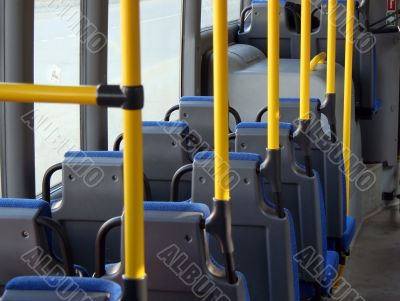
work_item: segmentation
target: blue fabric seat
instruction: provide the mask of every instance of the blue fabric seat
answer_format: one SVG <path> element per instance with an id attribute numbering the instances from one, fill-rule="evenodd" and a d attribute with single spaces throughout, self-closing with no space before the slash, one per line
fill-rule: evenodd
<path id="1" fill-rule="evenodd" d="M 343 234 L 342 241 L 341 243 L 344 249 L 344 250 L 348 251 L 350 248 L 351 243 L 355 235 L 356 229 L 356 219 L 351 216 L 347 216 L 346 221 L 346 229 L 344 233 Z"/>
<path id="2" fill-rule="evenodd" d="M 64 300 L 69 291 L 72 297 L 67 300 L 78 300 L 75 295 L 84 294 L 90 297 L 90 293 L 105 293 L 108 301 L 116 301 L 121 299 L 122 295 L 122 291 L 120 286 L 113 282 L 101 279 L 89 278 L 68 277 L 56 276 L 26 276 L 24 277 L 17 277 L 8 282 L 5 288 L 5 292 L 1 301 L 15 300 L 15 293 L 19 291 L 29 292 L 25 297 L 18 297 L 18 300 L 43 300 L 46 293 L 53 292 L 59 292 L 55 295 L 60 297 L 53 300 Z M 40 292 L 38 293 L 32 294 L 32 292 Z"/>
<path id="3" fill-rule="evenodd" d="M 350 246 L 354 238 L 356 230 L 356 221 L 354 217 L 347 215 L 346 209 L 347 207 L 346 178 L 344 174 L 342 173 L 342 184 L 344 188 L 342 194 L 343 192 L 342 200 L 343 198 L 343 214 L 346 218 L 344 220 L 344 230 L 338 246 L 335 242 L 332 249 L 330 246 L 331 251 L 332 250 L 336 250 L 339 252 L 347 252 L 347 254 L 350 250 Z"/>
<path id="4" fill-rule="evenodd" d="M 339 256 L 337 252 L 333 251 L 327 251 L 326 263 L 326 267 L 328 267 L 325 272 L 323 280 L 323 285 L 326 286 L 331 286 L 337 275 L 337 273 L 339 266 Z"/>

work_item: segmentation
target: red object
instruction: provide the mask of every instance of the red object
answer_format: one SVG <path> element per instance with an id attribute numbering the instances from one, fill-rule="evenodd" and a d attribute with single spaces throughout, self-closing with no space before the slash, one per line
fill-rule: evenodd
<path id="1" fill-rule="evenodd" d="M 388 0 L 388 5 L 387 3 L 388 11 L 396 11 L 397 1 L 398 0 Z"/>

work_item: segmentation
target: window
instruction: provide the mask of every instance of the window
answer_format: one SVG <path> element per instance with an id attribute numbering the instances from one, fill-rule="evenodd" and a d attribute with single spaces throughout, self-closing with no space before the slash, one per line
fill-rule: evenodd
<path id="1" fill-rule="evenodd" d="M 181 0 L 143 0 L 140 2 L 141 10 L 141 52 L 142 82 L 144 86 L 145 96 L 145 106 L 143 112 L 143 120 L 162 120 L 166 111 L 173 105 L 177 104 L 180 96 L 180 58 L 181 36 Z M 121 51 L 119 1 L 114 0 L 109 3 L 109 38 L 108 65 L 108 79 L 109 83 L 119 84 L 121 81 Z M 109 146 L 110 148 L 118 134 L 122 132 L 122 112 L 118 109 L 109 109 Z"/>
<path id="2" fill-rule="evenodd" d="M 79 85 L 79 35 L 80 5 L 78 0 L 64 1 L 36 0 L 35 5 L 34 59 L 35 70 L 34 79 L 35 83 L 42 84 L 67 85 Z M 26 115 L 22 118 L 32 118 L 35 114 L 35 154 L 36 176 L 36 192 L 40 194 L 43 174 L 50 166 L 63 160 L 64 153 L 69 150 L 80 150 L 80 136 L 79 128 L 80 122 L 79 105 L 35 104 L 31 116 Z M 60 181 L 60 175 L 55 175 L 55 181 Z"/>
<path id="3" fill-rule="evenodd" d="M 212 26 L 212 8 L 213 0 L 202 0 L 201 21 L 201 28 L 204 28 Z M 241 0 L 229 0 L 228 3 L 228 21 L 231 21 L 238 20 L 240 16 L 240 12 Z"/>

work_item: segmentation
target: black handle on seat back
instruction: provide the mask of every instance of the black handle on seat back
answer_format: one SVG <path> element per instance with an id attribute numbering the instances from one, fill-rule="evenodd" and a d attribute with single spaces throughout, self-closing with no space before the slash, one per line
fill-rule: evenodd
<path id="1" fill-rule="evenodd" d="M 42 183 L 42 199 L 45 201 L 50 202 L 51 193 L 50 188 L 51 190 L 51 178 L 53 174 L 57 171 L 62 169 L 62 163 L 58 163 L 54 165 L 47 169 L 44 175 Z"/>
<path id="2" fill-rule="evenodd" d="M 144 184 L 144 189 L 146 200 L 147 201 L 152 201 L 152 195 L 151 188 L 149 180 L 144 172 L 143 176 Z"/>
<path id="3" fill-rule="evenodd" d="M 256 116 L 255 122 L 261 122 L 263 115 L 268 111 L 268 107 L 266 107 L 268 106 L 264 107 L 260 110 L 259 111 Z"/>
<path id="4" fill-rule="evenodd" d="M 237 110 L 232 107 L 229 107 L 229 113 L 234 117 L 236 125 L 237 124 L 241 122 L 241 118 L 240 115 Z M 179 110 L 179 105 L 175 105 L 169 109 L 166 113 L 164 119 L 164 121 L 170 121 L 170 117 L 172 114 L 174 112 L 178 110 Z"/>
<path id="5" fill-rule="evenodd" d="M 229 113 L 234 117 L 236 125 L 240 123 L 241 123 L 241 119 L 240 115 L 237 110 L 232 107 L 229 107 Z"/>
<path id="6" fill-rule="evenodd" d="M 64 266 L 66 275 L 71 276 L 75 276 L 75 270 L 73 264 L 72 254 L 71 249 L 68 238 L 62 226 L 57 222 L 49 217 L 41 216 L 36 219 L 37 223 L 49 229 L 56 234 L 59 244 L 62 259 L 61 262 Z"/>
<path id="7" fill-rule="evenodd" d="M 213 204 L 213 210 L 211 214 L 206 221 L 206 231 L 214 237 L 219 243 L 221 252 L 224 256 L 225 262 L 224 266 L 225 268 L 225 276 L 229 284 L 233 284 L 237 282 L 237 278 L 235 265 L 234 254 L 234 244 L 232 238 L 232 225 L 231 202 L 222 201 L 214 199 Z"/>
<path id="8" fill-rule="evenodd" d="M 105 222 L 100 228 L 98 232 L 96 237 L 95 248 L 95 270 L 94 277 L 99 278 L 105 275 L 106 271 L 105 270 L 105 258 L 106 240 L 108 233 L 113 229 L 122 225 L 122 219 L 120 215 L 116 217 L 112 218 Z"/>
<path id="9" fill-rule="evenodd" d="M 119 134 L 121 135 L 118 135 L 113 145 L 113 151 L 120 151 L 120 146 L 123 139 L 123 134 Z"/>
<path id="10" fill-rule="evenodd" d="M 252 7 L 251 5 L 246 7 L 242 10 L 240 17 L 239 32 L 239 33 L 243 33 L 244 31 L 244 25 L 246 17 L 248 12 L 251 11 Z"/>
<path id="11" fill-rule="evenodd" d="M 175 105 L 169 109 L 166 113 L 164 117 L 164 121 L 170 121 L 170 117 L 172 114 L 174 112 L 178 110 L 179 110 L 179 104 L 177 105 Z"/>
<path id="12" fill-rule="evenodd" d="M 308 177 L 313 177 L 312 163 L 311 158 L 311 141 L 308 135 L 308 129 L 310 125 L 311 121 L 309 120 L 300 120 L 299 123 L 298 127 L 294 133 L 293 134 L 293 140 L 300 148 L 303 153 L 306 172 Z"/>
<path id="13" fill-rule="evenodd" d="M 238 112 L 238 111 L 231 107 L 228 108 L 230 114 L 234 117 L 235 121 L 235 126 L 239 124 L 240 122 L 241 124 L 241 118 L 239 113 Z M 229 127 L 229 133 L 232 133 L 232 131 Z"/>
<path id="14" fill-rule="evenodd" d="M 173 177 L 171 182 L 170 193 L 170 200 L 171 202 L 178 201 L 179 195 L 179 186 L 181 178 L 186 174 L 193 171 L 193 166 L 192 164 L 188 164 L 179 168 L 175 173 Z"/>

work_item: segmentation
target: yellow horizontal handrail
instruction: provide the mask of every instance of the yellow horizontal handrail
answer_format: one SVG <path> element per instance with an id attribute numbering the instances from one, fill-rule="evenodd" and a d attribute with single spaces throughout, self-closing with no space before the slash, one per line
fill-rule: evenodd
<path id="1" fill-rule="evenodd" d="M 40 85 L 29 84 L 9 83 L 0 83 L 0 100 L 5 101 L 20 102 L 31 103 L 35 102 L 50 103 L 59 103 L 76 104 L 93 105 L 97 104 L 97 86 L 62 86 Z"/>
<path id="2" fill-rule="evenodd" d="M 313 58 L 311 61 L 310 64 L 310 70 L 313 71 L 315 70 L 317 65 L 320 64 L 324 64 L 326 62 L 327 54 L 324 52 L 322 52 L 313 57 L 315 58 Z"/>

